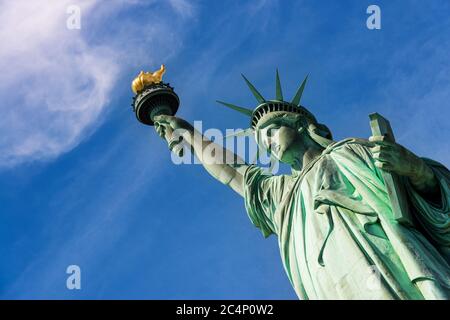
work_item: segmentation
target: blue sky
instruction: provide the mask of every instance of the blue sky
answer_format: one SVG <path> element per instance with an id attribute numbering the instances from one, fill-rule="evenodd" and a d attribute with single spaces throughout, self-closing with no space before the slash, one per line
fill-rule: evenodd
<path id="1" fill-rule="evenodd" d="M 279 69 L 285 97 L 291 97 L 305 75 L 310 74 L 302 102 L 333 131 L 335 139 L 370 136 L 368 114 L 376 111 L 390 119 L 398 141 L 419 155 L 432 158 L 448 166 L 450 161 L 449 135 L 450 53 L 450 2 L 444 1 L 334 1 L 93 1 L 0 1 L 0 42 L 0 93 L 2 117 L 0 123 L 0 297 L 4 299 L 30 298 L 91 299 L 119 298 L 130 299 L 296 299 L 283 269 L 275 236 L 265 239 L 247 217 L 242 199 L 230 189 L 216 182 L 198 165 L 174 165 L 165 144 L 151 128 L 137 122 L 131 110 L 130 82 L 140 70 L 156 70 L 162 62 L 167 66 L 166 80 L 174 86 L 181 100 L 179 116 L 191 121 L 203 120 L 203 128 L 246 128 L 249 120 L 216 104 L 216 99 L 254 108 L 255 102 L 240 76 L 241 71 L 269 98 L 274 96 L 275 68 Z M 82 273 L 82 290 L 66 289 L 66 267 L 73 264 L 79 265 Z M 67 7 L 75 3 L 81 7 L 81 30 L 66 29 Z M 372 3 L 381 7 L 381 30 L 368 30 L 366 9 Z"/>

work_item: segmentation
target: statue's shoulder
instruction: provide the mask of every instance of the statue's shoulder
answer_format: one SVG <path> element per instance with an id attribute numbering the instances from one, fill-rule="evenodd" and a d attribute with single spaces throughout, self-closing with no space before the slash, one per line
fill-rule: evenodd
<path id="1" fill-rule="evenodd" d="M 372 144 L 369 140 L 360 138 L 356 138 L 350 137 L 352 138 L 347 138 L 334 143 L 329 146 L 325 151 L 325 153 L 330 152 L 334 152 L 348 150 L 348 151 L 353 150 L 361 150 L 368 151 L 368 150 L 372 145 Z"/>
<path id="2" fill-rule="evenodd" d="M 446 179 L 450 181 L 450 171 L 447 166 L 435 160 L 424 157 L 422 157 L 426 164 L 435 171 L 441 172 L 439 173 L 444 176 L 445 176 Z"/>
<path id="3" fill-rule="evenodd" d="M 252 164 L 248 165 L 244 172 L 243 177 L 244 175 L 244 181 L 249 181 L 247 180 L 258 178 L 256 179 L 268 181 L 284 182 L 285 178 L 286 179 L 292 178 L 290 174 L 274 174 L 270 168 L 262 167 L 259 166 L 255 164 Z"/>
<path id="4" fill-rule="evenodd" d="M 369 162 L 373 162 L 373 156 L 370 148 L 373 147 L 373 143 L 366 139 L 351 137 L 353 138 L 347 138 L 330 145 L 327 149 L 324 150 L 324 154 L 329 154 L 332 158 L 336 158 L 332 155 L 339 155 L 342 159 L 346 159 L 352 161 L 362 161 L 367 163 Z"/>

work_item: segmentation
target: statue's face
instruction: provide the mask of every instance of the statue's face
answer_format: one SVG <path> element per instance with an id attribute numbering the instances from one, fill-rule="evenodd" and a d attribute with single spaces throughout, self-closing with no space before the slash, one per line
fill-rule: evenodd
<path id="1" fill-rule="evenodd" d="M 298 148 L 295 148 L 297 144 L 301 143 L 300 135 L 297 129 L 286 123 L 281 119 L 275 119 L 262 125 L 258 130 L 259 137 L 258 142 L 260 146 L 269 151 L 278 160 L 285 163 L 292 164 L 294 159 L 294 154 Z"/>

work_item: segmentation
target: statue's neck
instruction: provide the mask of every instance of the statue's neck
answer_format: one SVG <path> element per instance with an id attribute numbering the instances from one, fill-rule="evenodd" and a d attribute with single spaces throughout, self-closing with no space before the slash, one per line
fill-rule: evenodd
<path id="1" fill-rule="evenodd" d="M 311 139 L 309 136 L 305 136 L 305 138 L 300 145 L 298 152 L 296 152 L 296 156 L 293 163 L 292 162 L 291 167 L 293 174 L 299 174 L 303 168 L 307 166 L 311 162 L 321 155 L 324 149 L 324 148 Z"/>

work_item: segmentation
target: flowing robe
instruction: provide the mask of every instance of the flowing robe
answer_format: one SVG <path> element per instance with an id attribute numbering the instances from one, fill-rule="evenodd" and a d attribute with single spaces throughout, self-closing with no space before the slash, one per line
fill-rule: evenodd
<path id="1" fill-rule="evenodd" d="M 367 140 L 350 138 L 331 145 L 317 158 L 306 166 L 298 175 L 271 175 L 255 165 L 249 166 L 244 175 L 244 194 L 246 210 L 253 224 L 260 229 L 265 238 L 272 234 L 277 234 L 283 265 L 290 281 L 300 299 L 448 299 L 450 295 L 450 173 L 443 165 L 428 159 L 424 159 L 434 172 L 440 186 L 440 203 L 432 203 L 423 197 L 403 178 L 412 216 L 414 217 L 414 226 L 403 225 L 394 220 L 389 199 L 380 170 L 374 164 Z"/>

